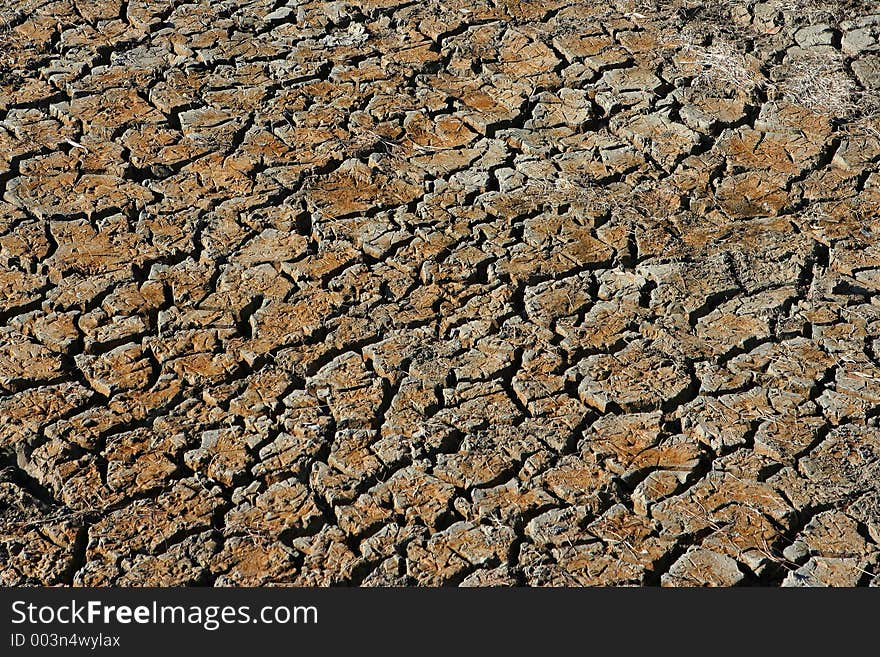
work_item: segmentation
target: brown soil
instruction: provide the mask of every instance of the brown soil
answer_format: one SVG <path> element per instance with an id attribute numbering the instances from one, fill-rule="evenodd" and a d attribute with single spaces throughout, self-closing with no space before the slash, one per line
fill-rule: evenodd
<path id="1" fill-rule="evenodd" d="M 377 0 L 327 1 L 21 0 L 0 13 L 0 585 L 156 585 L 861 585 L 880 582 L 880 16 L 866 2 L 781 0 L 726 2 Z"/>

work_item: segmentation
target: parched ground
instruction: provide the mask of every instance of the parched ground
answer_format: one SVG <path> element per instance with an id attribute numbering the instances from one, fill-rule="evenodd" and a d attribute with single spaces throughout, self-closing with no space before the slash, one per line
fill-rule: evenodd
<path id="1" fill-rule="evenodd" d="M 704 2 L 385 0 L 321 1 L 15 0 L 0 10 L 0 583 L 8 585 L 692 585 L 850 585 L 880 581 L 880 4 L 810 0 Z"/>

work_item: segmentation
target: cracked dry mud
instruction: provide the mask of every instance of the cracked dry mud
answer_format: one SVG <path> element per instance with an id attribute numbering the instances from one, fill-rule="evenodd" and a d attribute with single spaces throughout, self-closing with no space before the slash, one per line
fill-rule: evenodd
<path id="1" fill-rule="evenodd" d="M 0 583 L 7 585 L 864 585 L 880 583 L 880 12 L 876 3 L 805 0 L 729 2 L 314 1 L 20 0 L 0 9 Z"/>

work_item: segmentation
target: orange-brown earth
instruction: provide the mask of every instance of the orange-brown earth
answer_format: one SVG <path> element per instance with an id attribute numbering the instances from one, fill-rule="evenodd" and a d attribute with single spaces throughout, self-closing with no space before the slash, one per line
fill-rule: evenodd
<path id="1" fill-rule="evenodd" d="M 804 0 L 693 2 L 298 0 L 22 0 L 0 8 L 0 581 L 4 585 L 833 585 L 880 584 L 880 11 L 873 2 Z"/>

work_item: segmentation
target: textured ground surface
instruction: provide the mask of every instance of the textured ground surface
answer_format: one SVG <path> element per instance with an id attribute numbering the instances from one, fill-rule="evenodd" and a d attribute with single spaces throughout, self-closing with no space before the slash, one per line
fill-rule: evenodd
<path id="1" fill-rule="evenodd" d="M 868 2 L 624 2 L 316 1 L 26 0 L 2 3 L 0 24 L 0 584 L 594 585 L 641 584 L 855 585 L 880 582 L 880 119 L 880 7 Z"/>

